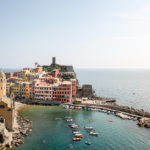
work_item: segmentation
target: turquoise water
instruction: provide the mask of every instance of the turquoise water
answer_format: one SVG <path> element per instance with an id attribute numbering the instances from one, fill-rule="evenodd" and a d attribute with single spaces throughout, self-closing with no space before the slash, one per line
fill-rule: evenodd
<path id="1" fill-rule="evenodd" d="M 134 121 L 122 120 L 112 115 L 108 115 L 103 113 L 97 112 L 86 111 L 80 110 L 81 111 L 75 110 L 67 110 L 57 106 L 42 106 L 38 107 L 35 107 L 24 109 L 21 114 L 27 117 L 33 121 L 33 131 L 31 135 L 25 139 L 25 144 L 24 144 L 14 150 L 71 150 L 69 149 L 78 150 L 86 150 L 84 149 L 91 150 L 149 150 L 150 146 L 150 130 L 143 128 L 139 128 Z M 63 117 L 68 115 L 73 117 L 74 122 L 81 126 L 81 133 L 83 133 L 83 139 L 78 142 L 72 142 L 72 134 L 71 130 L 68 126 L 69 122 L 68 124 L 65 120 L 54 120 L 57 118 Z M 95 130 L 101 134 L 97 137 L 88 135 L 86 131 L 82 128 L 85 126 L 93 126 Z M 89 141 L 93 144 L 89 146 L 84 143 L 87 139 Z M 113 123 L 108 122 L 108 120 L 114 120 Z M 93 122 L 89 122 L 89 120 L 93 120 Z"/>

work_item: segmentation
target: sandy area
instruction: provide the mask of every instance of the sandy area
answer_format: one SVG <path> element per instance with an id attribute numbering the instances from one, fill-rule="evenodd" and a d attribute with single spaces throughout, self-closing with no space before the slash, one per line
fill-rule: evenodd
<path id="1" fill-rule="evenodd" d="M 20 131 L 18 130 L 19 126 L 17 122 L 18 111 L 21 109 L 22 109 L 28 106 L 27 104 L 23 104 L 19 102 L 15 102 L 15 112 L 14 125 L 14 133 L 18 133 Z"/>
<path id="2" fill-rule="evenodd" d="M 15 110 L 17 111 L 23 108 L 29 106 L 27 104 L 23 104 L 19 102 L 15 102 Z"/>

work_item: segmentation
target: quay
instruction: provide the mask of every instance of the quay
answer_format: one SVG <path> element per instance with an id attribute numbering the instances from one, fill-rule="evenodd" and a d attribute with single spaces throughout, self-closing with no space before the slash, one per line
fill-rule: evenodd
<path id="1" fill-rule="evenodd" d="M 66 103 L 62 105 L 67 106 L 70 108 L 81 108 L 85 110 L 88 110 L 89 108 L 92 109 L 96 109 L 105 110 L 109 112 L 113 112 L 114 114 L 121 113 L 130 117 L 137 118 L 139 120 L 143 118 L 143 117 L 145 118 L 149 118 L 150 120 L 150 112 L 149 115 L 145 116 L 145 112 L 142 113 L 144 114 L 136 114 L 132 113 L 132 110 L 131 112 L 127 112 L 124 110 L 122 109 L 121 111 L 121 107 L 120 105 L 120 110 L 115 109 L 115 106 L 114 109 L 110 107 L 113 107 L 113 105 L 109 105 L 97 104 L 86 104 L 88 103 L 84 104 L 81 103 L 79 104 Z M 136 110 L 140 112 L 142 110 Z M 118 104 L 117 106 L 119 106 Z M 146 113 L 148 113 L 147 111 Z"/>

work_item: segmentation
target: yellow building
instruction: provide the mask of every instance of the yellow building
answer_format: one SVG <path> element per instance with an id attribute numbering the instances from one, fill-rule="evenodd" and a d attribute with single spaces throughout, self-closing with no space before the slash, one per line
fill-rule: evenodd
<path id="1" fill-rule="evenodd" d="M 10 90 L 12 94 L 13 92 L 15 96 L 20 96 L 21 91 L 19 90 L 21 90 L 20 85 L 19 83 L 13 83 L 15 84 L 11 85 Z"/>
<path id="2" fill-rule="evenodd" d="M 24 99 L 29 99 L 30 97 L 30 83 L 29 82 L 25 82 L 21 84 L 21 90 L 20 88 L 21 93 L 21 97 Z"/>
<path id="3" fill-rule="evenodd" d="M 29 99 L 30 97 L 30 84 L 28 82 L 25 87 L 25 99 Z"/>
<path id="4" fill-rule="evenodd" d="M 6 77 L 4 73 L 2 72 L 0 72 L 0 97 L 3 97 L 4 96 L 5 98 L 6 94 Z"/>

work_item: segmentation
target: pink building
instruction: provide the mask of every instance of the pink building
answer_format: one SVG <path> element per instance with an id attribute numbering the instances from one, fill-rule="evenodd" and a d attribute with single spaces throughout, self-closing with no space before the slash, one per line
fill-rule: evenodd
<path id="1" fill-rule="evenodd" d="M 64 102 L 70 102 L 72 99 L 72 83 L 69 81 L 65 81 L 57 83 L 51 84 L 49 84 L 46 82 L 38 80 L 39 81 L 35 81 L 32 85 L 32 87 L 30 91 L 30 95 L 31 99 L 38 100 L 54 100 Z"/>
<path id="2" fill-rule="evenodd" d="M 33 99 L 40 100 L 52 100 L 52 85 L 48 84 L 45 82 L 37 81 L 39 82 L 35 82 L 32 88 L 33 88 L 33 92 L 32 90 L 33 94 Z"/>

